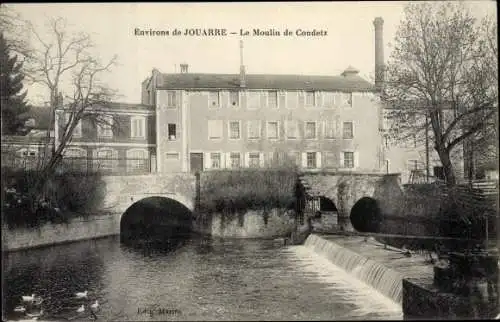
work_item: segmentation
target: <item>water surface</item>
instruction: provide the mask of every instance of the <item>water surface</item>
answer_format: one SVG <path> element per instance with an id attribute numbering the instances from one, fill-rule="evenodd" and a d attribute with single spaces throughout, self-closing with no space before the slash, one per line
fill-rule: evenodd
<path id="1" fill-rule="evenodd" d="M 341 270 L 303 246 L 283 247 L 278 241 L 262 240 L 251 240 L 191 239 L 179 244 L 175 243 L 168 250 L 163 247 L 133 247 L 122 245 L 117 237 L 108 238 L 7 254 L 3 262 L 4 318 L 17 319 L 22 316 L 13 313 L 14 307 L 20 303 L 20 296 L 34 293 L 43 297 L 44 320 L 87 320 L 94 318 L 104 321 L 141 320 L 145 321 L 174 320 L 329 320 L 364 319 L 402 319 L 401 307 L 359 282 L 351 278 Z M 97 299 L 100 304 L 99 310 L 92 316 L 88 305 Z M 88 289 L 88 299 L 76 299 L 73 294 Z M 76 310 L 82 303 L 86 306 L 85 312 L 77 314 Z"/>

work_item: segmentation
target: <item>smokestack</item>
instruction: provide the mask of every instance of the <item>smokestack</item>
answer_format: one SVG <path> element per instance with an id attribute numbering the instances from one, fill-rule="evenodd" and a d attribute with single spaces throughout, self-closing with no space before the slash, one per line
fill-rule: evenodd
<path id="1" fill-rule="evenodd" d="M 180 64 L 180 72 L 183 73 L 188 73 L 188 64 Z"/>
<path id="2" fill-rule="evenodd" d="M 243 40 L 240 40 L 240 87 L 244 87 L 246 86 L 246 82 L 245 67 L 243 61 Z"/>
<path id="3" fill-rule="evenodd" d="M 383 45 L 384 47 L 383 38 L 383 19 L 380 17 L 376 17 L 373 22 L 375 29 L 375 87 L 380 90 L 382 86 L 384 79 L 384 52 Z"/>

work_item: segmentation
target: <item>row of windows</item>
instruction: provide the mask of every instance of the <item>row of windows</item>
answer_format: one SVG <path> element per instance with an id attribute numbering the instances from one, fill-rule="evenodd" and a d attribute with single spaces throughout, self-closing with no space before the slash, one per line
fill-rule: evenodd
<path id="1" fill-rule="evenodd" d="M 144 139 L 146 135 L 146 117 L 142 116 L 134 116 L 130 118 L 130 137 Z M 100 138 L 112 138 L 113 136 L 114 117 L 107 115 L 101 117 L 97 125 L 97 136 Z M 82 130 L 81 119 L 75 127 L 73 133 L 73 138 L 78 138 L 82 137 Z M 69 123 L 70 115 L 69 113 L 65 115 L 65 124 Z"/>
<path id="2" fill-rule="evenodd" d="M 249 152 L 245 153 L 237 152 L 211 152 L 205 153 L 205 162 L 204 167 L 208 169 L 234 168 L 247 167 L 264 167 L 267 160 L 267 165 L 284 164 L 287 160 L 300 167 L 314 169 L 325 167 L 335 167 L 351 169 L 356 167 L 359 159 L 357 152 L 349 151 L 344 151 L 339 154 L 337 159 L 337 153 L 333 152 L 301 152 L 294 151 L 285 153 L 270 152 L 268 153 L 260 152 Z M 167 161 L 179 160 L 179 153 L 175 152 L 170 152 L 165 155 Z"/>
<path id="3" fill-rule="evenodd" d="M 285 137 L 288 139 L 299 139 L 302 135 L 304 139 L 317 139 L 319 136 L 320 123 L 324 125 L 324 138 L 337 138 L 336 129 L 341 126 L 342 128 L 342 138 L 347 139 L 354 139 L 354 126 L 352 121 L 342 122 L 331 119 L 322 122 L 318 121 L 303 121 L 293 120 L 285 121 L 284 127 Z M 208 120 L 208 139 L 222 139 L 224 136 L 224 120 Z M 262 135 L 262 121 L 257 120 L 246 121 L 247 127 L 247 139 L 260 139 Z M 279 139 L 281 131 L 280 125 L 280 121 L 265 121 L 266 135 L 267 139 Z M 227 125 L 228 139 L 240 139 L 242 130 L 242 121 L 228 121 Z M 301 121 L 303 124 L 303 134 L 300 133 Z M 169 125 L 169 136 L 170 134 L 170 123 Z"/>
<path id="4" fill-rule="evenodd" d="M 111 148 L 101 148 L 93 151 L 92 167 L 95 169 L 106 170 L 112 170 L 118 167 L 119 160 L 118 151 Z M 134 171 L 148 169 L 150 164 L 149 155 L 149 151 L 145 149 L 135 149 L 126 150 L 126 165 L 127 171 Z M 79 148 L 67 148 L 64 153 L 64 158 L 74 166 L 81 168 L 87 168 L 87 150 Z"/>
<path id="5" fill-rule="evenodd" d="M 334 108 L 336 106 L 343 106 L 352 107 L 353 103 L 353 94 L 350 92 L 333 92 L 311 91 L 240 91 L 233 90 L 231 91 L 208 91 L 208 108 L 216 109 L 226 105 L 234 108 L 238 108 L 244 99 L 248 109 L 257 109 L 263 107 L 276 108 L 293 108 L 297 106 Z M 178 94 L 176 91 L 167 91 L 166 108 L 176 109 L 179 103 Z"/>

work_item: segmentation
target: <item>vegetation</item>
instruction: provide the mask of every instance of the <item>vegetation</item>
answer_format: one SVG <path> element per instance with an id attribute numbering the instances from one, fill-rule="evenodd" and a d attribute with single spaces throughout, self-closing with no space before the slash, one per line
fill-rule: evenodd
<path id="1" fill-rule="evenodd" d="M 67 222 L 70 218 L 85 216 L 96 211 L 100 207 L 104 194 L 103 187 L 99 174 L 73 171 L 54 175 L 48 179 L 43 190 L 35 189 L 33 184 L 38 180 L 39 172 L 35 170 L 13 170 L 2 167 L 2 187 L 4 187 L 2 202 L 2 221 L 10 228 L 31 228 L 38 227 L 48 222 L 58 223 Z"/>
<path id="2" fill-rule="evenodd" d="M 390 133 L 396 138 L 404 141 L 416 136 L 422 141 L 427 134 L 441 161 L 448 186 L 456 185 L 456 179 L 450 156 L 452 151 L 466 142 L 470 146 L 482 138 L 487 138 L 498 126 L 496 122 L 498 107 L 498 84 L 497 63 L 498 52 L 496 34 L 496 20 L 486 18 L 480 21 L 473 16 L 468 8 L 461 2 L 423 2 L 409 4 L 405 10 L 405 15 L 396 35 L 394 47 L 386 71 L 382 100 L 387 106 L 389 119 L 391 124 Z"/>
<path id="3" fill-rule="evenodd" d="M 23 90 L 23 83 L 24 75 L 22 71 L 23 63 L 19 62 L 17 56 L 13 55 L 9 45 L 4 37 L 3 33 L 0 33 L 0 83 L 1 103 L 2 135 L 9 134 L 15 134 L 24 126 L 24 120 L 19 116 L 28 111 L 30 108 L 25 99 L 27 92 Z"/>
<path id="4" fill-rule="evenodd" d="M 218 212 L 231 213 L 240 213 L 249 210 L 254 210 L 278 208 L 293 208 L 295 204 L 296 192 L 297 173 L 294 168 L 288 167 L 283 168 L 249 169 L 210 171 L 202 174 L 201 181 L 201 190 L 200 211 L 210 213 Z"/>

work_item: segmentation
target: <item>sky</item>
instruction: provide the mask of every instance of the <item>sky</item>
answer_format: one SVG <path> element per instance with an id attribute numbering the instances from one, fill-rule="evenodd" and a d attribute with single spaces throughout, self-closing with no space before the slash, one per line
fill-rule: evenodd
<path id="1" fill-rule="evenodd" d="M 16 4 L 8 5 L 23 18 L 32 22 L 43 37 L 48 35 L 44 25 L 50 17 L 64 17 L 68 22 L 68 32 L 85 32 L 90 34 L 95 45 L 94 55 L 107 62 L 116 53 L 119 65 L 102 79 L 111 87 L 119 91 L 121 102 L 140 103 L 141 82 L 150 75 L 153 68 L 165 73 L 180 72 L 179 64 L 185 63 L 189 65 L 189 73 L 239 73 L 240 59 L 239 40 L 244 40 L 243 58 L 247 74 L 285 74 L 338 75 L 349 66 L 357 67 L 361 76 L 369 80 L 373 79 L 375 54 L 374 49 L 374 30 L 373 21 L 376 16 L 384 19 L 384 54 L 386 61 L 390 54 L 390 44 L 393 40 L 403 13 L 406 2 L 287 2 L 275 3 L 268 2 L 252 3 L 148 3 Z M 136 36 L 135 28 L 160 30 L 212 28 L 224 29 L 238 34 L 217 37 L 201 36 Z M 44 87 L 29 85 L 28 98 L 32 104 L 41 104 L 49 99 L 47 91 Z M 479 15 L 496 13 L 495 1 L 469 1 L 470 8 Z M 305 37 L 294 34 L 297 29 L 308 30 L 326 30 L 326 35 Z M 280 36 L 252 36 L 253 29 L 267 30 L 272 29 L 282 32 Z M 251 31 L 249 36 L 240 36 L 240 29 Z M 283 36 L 285 28 L 292 31 L 292 36 Z"/>

